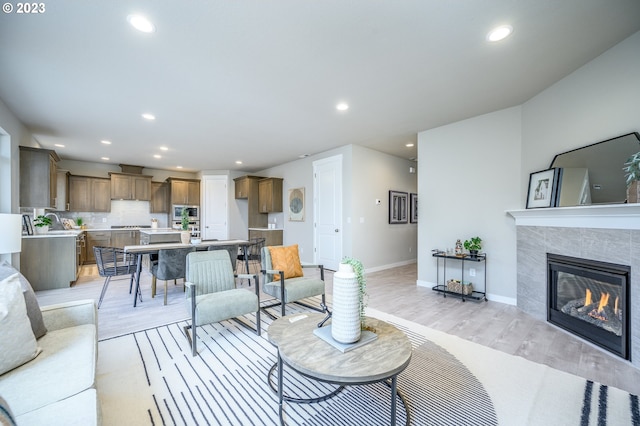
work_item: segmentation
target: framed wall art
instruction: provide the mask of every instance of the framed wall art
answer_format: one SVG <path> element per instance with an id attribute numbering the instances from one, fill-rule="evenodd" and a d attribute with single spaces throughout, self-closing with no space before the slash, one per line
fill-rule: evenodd
<path id="1" fill-rule="evenodd" d="M 559 168 L 555 168 L 536 172 L 530 174 L 529 186 L 528 191 L 526 209 L 536 208 L 542 208 L 555 207 L 558 193 L 559 191 L 559 182 L 561 171 Z"/>
<path id="2" fill-rule="evenodd" d="M 416 193 L 410 193 L 410 213 L 409 217 L 410 219 L 410 223 L 417 223 L 418 221 L 418 194 Z"/>
<path id="3" fill-rule="evenodd" d="M 289 217 L 289 221 L 304 221 L 305 205 L 305 200 L 304 195 L 305 191 L 304 187 L 289 189 L 288 194 Z"/>
<path id="4" fill-rule="evenodd" d="M 398 224 L 407 223 L 408 219 L 408 193 L 404 192 L 389 190 L 389 224 Z"/>

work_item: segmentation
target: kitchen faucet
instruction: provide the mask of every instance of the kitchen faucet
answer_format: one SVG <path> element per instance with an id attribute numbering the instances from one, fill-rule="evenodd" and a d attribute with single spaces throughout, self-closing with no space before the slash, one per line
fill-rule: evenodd
<path id="1" fill-rule="evenodd" d="M 55 217 L 60 228 L 58 229 L 64 229 L 64 227 L 59 217 L 56 213 L 50 212 L 49 212 L 44 215 L 46 217 L 51 216 Z M 58 227 L 53 226 L 52 225 L 52 229 Z"/>

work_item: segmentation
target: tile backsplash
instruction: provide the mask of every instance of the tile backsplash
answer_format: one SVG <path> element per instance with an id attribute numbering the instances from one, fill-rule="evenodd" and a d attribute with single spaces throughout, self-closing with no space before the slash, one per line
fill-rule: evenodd
<path id="1" fill-rule="evenodd" d="M 98 229 L 111 228 L 111 226 L 151 226 L 151 219 L 158 219 L 158 228 L 165 228 L 169 227 L 169 213 L 150 213 L 150 202 L 146 201 L 111 200 L 111 211 L 106 213 L 96 212 L 54 212 L 61 218 L 75 219 L 81 217 L 88 229 Z M 21 212 L 33 216 L 34 212 L 32 208 Z"/>

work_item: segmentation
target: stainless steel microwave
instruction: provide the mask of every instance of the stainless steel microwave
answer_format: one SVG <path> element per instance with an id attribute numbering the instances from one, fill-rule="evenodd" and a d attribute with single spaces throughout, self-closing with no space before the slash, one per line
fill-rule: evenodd
<path id="1" fill-rule="evenodd" d="M 186 209 L 190 221 L 199 221 L 199 206 L 175 205 L 173 205 L 173 221 L 180 221 L 181 219 L 183 210 Z"/>

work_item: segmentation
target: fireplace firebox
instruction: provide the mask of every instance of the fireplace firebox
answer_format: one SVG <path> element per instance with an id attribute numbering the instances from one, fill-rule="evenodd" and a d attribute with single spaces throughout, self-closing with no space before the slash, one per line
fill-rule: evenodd
<path id="1" fill-rule="evenodd" d="M 630 267 L 616 264 L 547 253 L 548 277 L 548 312 L 547 317 L 548 321 L 593 343 L 627 360 L 631 359 L 629 340 L 629 303 Z"/>

